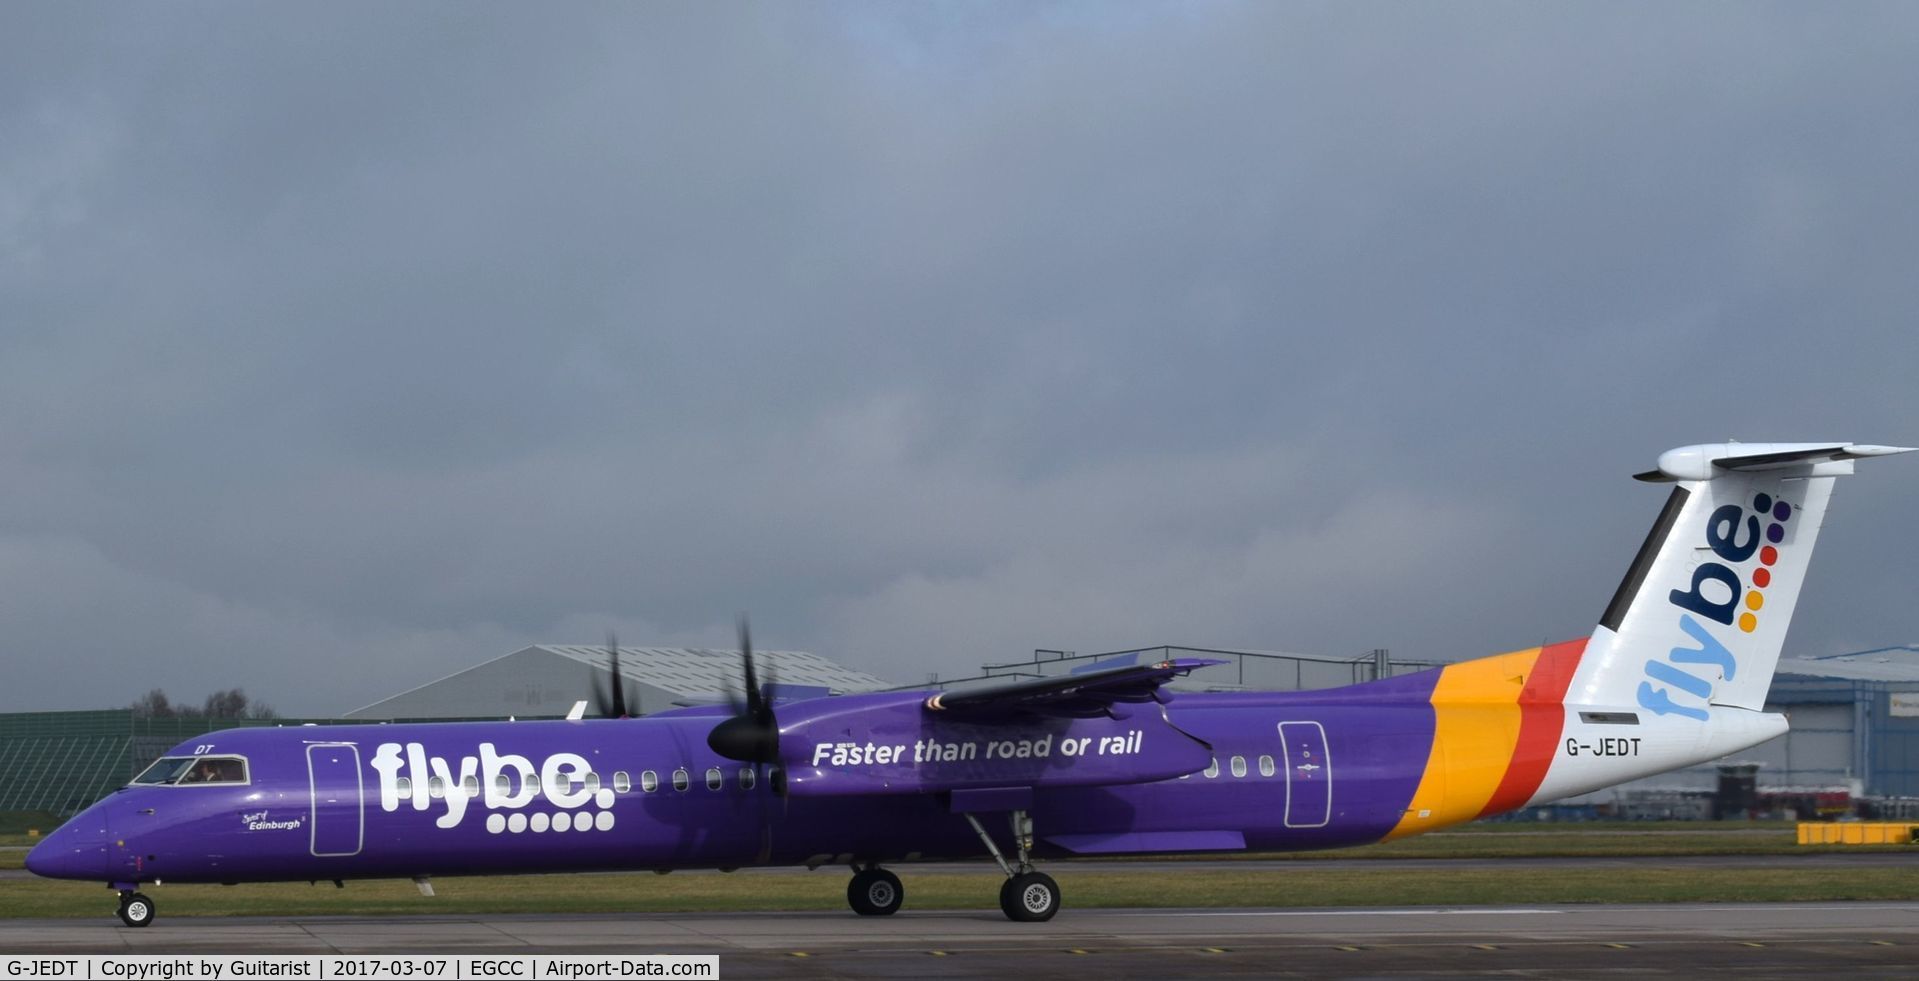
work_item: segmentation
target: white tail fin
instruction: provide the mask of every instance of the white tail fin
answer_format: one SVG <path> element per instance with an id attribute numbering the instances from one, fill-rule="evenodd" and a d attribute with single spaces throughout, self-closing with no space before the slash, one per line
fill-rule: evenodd
<path id="1" fill-rule="evenodd" d="M 1759 710 L 1763 705 L 1836 477 L 1851 474 L 1856 459 L 1907 452 L 1906 448 L 1843 444 L 1732 444 L 1688 446 L 1661 454 L 1659 470 L 1637 475 L 1640 480 L 1678 483 L 1590 641 L 1565 698 L 1568 703 L 1640 708 L 1656 715 L 1707 721 L 1713 705 Z"/>

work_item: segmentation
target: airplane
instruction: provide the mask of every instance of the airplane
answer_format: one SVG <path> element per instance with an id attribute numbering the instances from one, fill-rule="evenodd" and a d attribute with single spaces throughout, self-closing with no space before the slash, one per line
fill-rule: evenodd
<path id="1" fill-rule="evenodd" d="M 1179 659 L 1007 683 L 975 690 L 886 692 L 778 700 L 759 684 L 742 622 L 743 698 L 732 705 L 679 708 L 640 718 L 255 728 L 210 733 L 175 747 L 126 785 L 76 815 L 32 849 L 25 864 L 39 876 L 104 882 L 119 894 L 118 917 L 130 928 L 152 924 L 157 909 L 144 884 L 411 878 L 430 896 L 430 876 L 579 871 L 842 865 L 852 870 L 847 901 L 858 914 L 883 917 L 900 909 L 906 892 L 890 864 L 989 857 L 1004 874 L 999 903 L 1011 921 L 1047 921 L 1061 908 L 1060 887 L 1034 860 L 1069 856 L 1331 849 L 1414 835 L 1722 757 L 1786 733 L 1787 719 L 1763 706 L 1834 482 L 1861 461 L 1912 449 L 1842 443 L 1725 443 L 1674 448 L 1637 479 L 1673 485 L 1664 507 L 1590 636 L 1334 689 L 1274 692 L 1174 692 L 1166 683 L 1217 661 Z"/>

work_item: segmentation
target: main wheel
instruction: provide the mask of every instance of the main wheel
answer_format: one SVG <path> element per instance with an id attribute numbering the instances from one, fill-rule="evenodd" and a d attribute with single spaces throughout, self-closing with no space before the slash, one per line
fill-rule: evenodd
<path id="1" fill-rule="evenodd" d="M 1015 922 L 1042 922 L 1051 919 L 1058 911 L 1060 904 L 1060 893 L 1056 882 L 1048 875 L 1038 872 L 1029 872 L 1009 877 L 1003 885 L 1000 894 L 1000 904 L 1006 916 Z"/>
<path id="2" fill-rule="evenodd" d="M 153 921 L 156 913 L 155 907 L 151 899 L 143 894 L 137 892 L 123 895 L 117 912 L 118 917 L 129 927 L 146 927 Z"/>
<path id="3" fill-rule="evenodd" d="M 889 871 L 881 868 L 871 868 L 856 872 L 848 886 L 848 903 L 856 913 L 866 916 L 880 916 L 891 915 L 899 909 L 903 901 L 903 887 L 898 877 Z"/>

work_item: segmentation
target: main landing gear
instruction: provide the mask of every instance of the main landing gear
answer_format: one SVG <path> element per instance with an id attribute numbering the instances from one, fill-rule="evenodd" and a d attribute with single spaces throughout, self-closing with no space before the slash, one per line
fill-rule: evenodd
<path id="1" fill-rule="evenodd" d="M 847 893 L 849 904 L 856 913 L 865 916 L 886 916 L 895 913 L 903 903 L 904 893 L 900 879 L 893 873 L 870 863 L 865 867 L 855 866 L 855 873 L 849 884 Z"/>
<path id="2" fill-rule="evenodd" d="M 133 891 L 121 891 L 119 895 L 119 903 L 117 914 L 123 923 L 129 927 L 144 927 L 150 925 L 156 913 L 153 901 L 144 894 Z"/>
<path id="3" fill-rule="evenodd" d="M 972 813 L 962 813 L 1007 876 L 1000 891 L 1000 905 L 1006 917 L 1017 922 L 1041 922 L 1052 919 L 1060 907 L 1060 892 L 1057 883 L 1049 876 L 1034 869 L 1030 860 L 1030 851 L 1033 840 L 1033 823 L 1025 810 L 1013 810 L 1011 814 L 1013 837 L 1017 850 L 1017 864 L 1010 864 Z"/>
<path id="4" fill-rule="evenodd" d="M 1013 838 L 1017 851 L 1017 863 L 1009 863 L 991 837 L 971 812 L 962 813 L 1007 877 L 1000 890 L 1000 906 L 1006 917 L 1017 922 L 1039 922 L 1050 920 L 1060 909 L 1060 889 L 1053 878 L 1034 869 L 1030 857 L 1033 840 L 1033 821 L 1025 810 L 1013 810 L 1011 814 Z M 903 903 L 904 893 L 900 878 L 871 862 L 853 865 L 854 873 L 847 890 L 848 903 L 856 913 L 865 916 L 886 916 L 895 913 Z"/>

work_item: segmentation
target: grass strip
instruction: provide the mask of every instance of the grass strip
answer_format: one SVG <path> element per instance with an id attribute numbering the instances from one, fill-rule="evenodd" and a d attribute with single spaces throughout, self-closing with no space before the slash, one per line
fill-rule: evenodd
<path id="1" fill-rule="evenodd" d="M 1130 856 L 1106 862 L 1181 860 L 1258 860 L 1262 862 L 1318 862 L 1332 858 L 1347 860 L 1373 858 L 1616 858 L 1750 854 L 1758 856 L 1796 856 L 1834 849 L 1798 845 L 1793 829 L 1752 829 L 1706 825 L 1700 829 L 1634 829 L 1629 833 L 1599 829 L 1454 833 L 1447 831 L 1359 847 L 1308 852 L 1214 852 L 1184 856 Z M 0 849 L 0 871 L 24 868 L 27 851 Z M 1912 850 L 1911 845 L 1848 845 L 1847 850 Z"/>
<path id="2" fill-rule="evenodd" d="M 1244 860 L 1309 862 L 1331 859 L 1471 858 L 1476 859 L 1511 858 L 1752 855 L 1810 854 L 1818 850 L 1796 845 L 1796 834 L 1791 827 L 1755 829 L 1744 826 L 1697 825 L 1685 829 L 1627 827 L 1623 830 L 1596 828 L 1509 831 L 1440 832 L 1372 845 L 1324 851 L 1284 853 L 1211 853 L 1189 857 L 1210 860 Z M 22 869 L 25 850 L 0 850 L 0 869 Z M 1165 861 L 1165 857 L 1141 856 L 1144 860 Z M 1892 851 L 1913 846 L 1886 846 Z"/>

